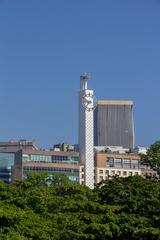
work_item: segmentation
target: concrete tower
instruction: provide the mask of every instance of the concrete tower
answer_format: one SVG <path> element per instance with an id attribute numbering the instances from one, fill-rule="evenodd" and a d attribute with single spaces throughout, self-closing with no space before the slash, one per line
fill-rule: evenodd
<path id="1" fill-rule="evenodd" d="M 94 144 L 94 138 L 93 134 L 94 130 L 93 123 L 93 112 L 95 104 L 93 92 L 93 90 L 89 90 L 87 87 L 87 82 L 88 84 L 89 77 L 87 74 L 83 74 L 80 78 L 80 82 L 79 101 L 79 148 L 81 164 L 82 162 L 84 165 L 84 169 L 85 185 L 92 189 L 94 188 L 94 154 L 93 150 Z"/>

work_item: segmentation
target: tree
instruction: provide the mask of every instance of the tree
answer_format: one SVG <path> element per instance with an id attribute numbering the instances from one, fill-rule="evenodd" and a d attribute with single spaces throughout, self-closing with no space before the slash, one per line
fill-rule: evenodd
<path id="1" fill-rule="evenodd" d="M 160 140 L 156 141 L 155 143 L 151 144 L 150 148 L 148 150 L 146 155 L 141 155 L 141 160 L 142 164 L 150 166 L 152 169 L 156 170 L 159 176 L 160 176 Z"/>
<path id="2" fill-rule="evenodd" d="M 11 185 L 0 182 L 0 239 L 5 240 L 48 240 L 46 239 L 55 240 L 115 240 L 146 240 L 151 239 L 160 240 L 160 181 L 148 180 L 138 176 L 123 178 L 116 177 L 106 180 L 99 184 L 92 190 L 85 186 L 71 183 L 63 179 L 62 175 L 56 175 L 53 184 L 46 184 L 46 174 L 33 174 L 26 180 L 17 181 Z"/>
<path id="3" fill-rule="evenodd" d="M 111 179 L 108 179 L 97 185 L 95 191 L 98 192 L 102 204 L 112 205 L 115 206 L 119 206 L 119 211 L 117 211 L 116 219 L 115 223 L 120 227 L 119 232 L 116 234 L 115 239 L 149 239 L 160 239 L 160 186 L 160 182 L 156 180 L 145 179 L 139 176 L 135 176 L 126 178 L 115 177 Z"/>

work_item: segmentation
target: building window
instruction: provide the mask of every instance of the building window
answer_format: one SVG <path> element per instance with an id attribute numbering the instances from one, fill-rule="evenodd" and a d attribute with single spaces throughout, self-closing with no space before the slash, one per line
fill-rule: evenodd
<path id="1" fill-rule="evenodd" d="M 117 171 L 116 175 L 117 174 L 119 177 L 121 175 L 121 171 Z"/>
<path id="2" fill-rule="evenodd" d="M 99 180 L 102 181 L 103 180 L 103 176 L 99 176 Z"/>
<path id="3" fill-rule="evenodd" d="M 131 168 L 134 169 L 138 169 L 139 167 L 139 160 L 131 160 Z"/>
<path id="4" fill-rule="evenodd" d="M 109 171 L 107 169 L 105 172 L 106 175 L 109 175 Z"/>
<path id="5" fill-rule="evenodd" d="M 131 176 L 134 174 L 131 172 L 130 171 L 128 175 Z"/>
<path id="6" fill-rule="evenodd" d="M 0 168 L 3 169 L 11 169 L 11 166 L 14 165 L 15 157 L 16 156 L 12 153 L 0 153 Z"/>
<path id="7" fill-rule="evenodd" d="M 61 172 L 66 174 L 69 179 L 70 180 L 74 182 L 79 182 L 79 171 L 78 169 L 62 168 L 58 168 L 54 167 L 56 168 L 46 167 L 25 167 L 23 168 L 23 172 L 24 176 L 22 177 L 26 178 L 26 175 L 30 172 L 37 171 L 41 171 L 48 172 L 50 174 L 56 172 Z"/>
<path id="8" fill-rule="evenodd" d="M 36 154 L 32 154 L 30 155 L 29 156 L 29 161 L 38 162 L 52 162 L 51 157 L 52 156 L 44 155 Z"/>
<path id="9" fill-rule="evenodd" d="M 115 171 L 111 171 L 111 175 L 114 176 L 115 175 Z"/>
<path id="10" fill-rule="evenodd" d="M 122 159 L 118 158 L 115 158 L 114 161 L 114 167 L 119 168 L 123 167 L 122 166 Z"/>
<path id="11" fill-rule="evenodd" d="M 107 166 L 112 167 L 114 167 L 114 158 L 109 157 L 108 159 L 107 157 Z"/>
<path id="12" fill-rule="evenodd" d="M 123 171 L 123 176 L 127 176 L 127 172 L 125 171 Z"/>
<path id="13" fill-rule="evenodd" d="M 99 170 L 99 174 L 103 174 L 103 170 Z"/>
<path id="14" fill-rule="evenodd" d="M 135 172 L 135 175 L 139 175 L 138 172 Z"/>
<path id="15" fill-rule="evenodd" d="M 131 161 L 128 159 L 123 159 L 123 168 L 131 168 Z"/>

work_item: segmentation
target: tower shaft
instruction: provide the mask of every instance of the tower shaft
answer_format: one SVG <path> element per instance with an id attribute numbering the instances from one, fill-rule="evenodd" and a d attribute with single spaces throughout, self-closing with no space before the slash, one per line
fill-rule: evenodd
<path id="1" fill-rule="evenodd" d="M 82 103 L 84 95 L 89 94 L 93 95 L 93 90 L 91 90 L 87 89 L 87 84 L 88 76 L 84 75 L 86 76 L 81 76 L 81 85 L 79 93 L 79 144 L 80 160 L 84 165 L 84 175 L 85 185 L 91 188 L 91 189 L 94 188 L 94 162 L 93 141 L 94 137 L 93 134 L 94 130 L 93 125 L 93 110 L 89 111 L 84 107 Z"/>

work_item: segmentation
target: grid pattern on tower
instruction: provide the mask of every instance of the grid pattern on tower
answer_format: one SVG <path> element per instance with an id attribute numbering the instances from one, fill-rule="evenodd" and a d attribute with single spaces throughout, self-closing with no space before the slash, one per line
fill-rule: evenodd
<path id="1" fill-rule="evenodd" d="M 79 146 L 80 158 L 85 167 L 84 171 L 85 173 L 85 185 L 91 188 L 95 187 L 94 186 L 94 163 L 93 144 L 93 111 L 87 111 L 82 105 L 82 99 L 84 95 L 85 94 L 89 94 L 87 93 L 93 94 L 93 91 L 91 90 L 85 89 L 87 90 L 80 91 L 79 94 Z"/>

